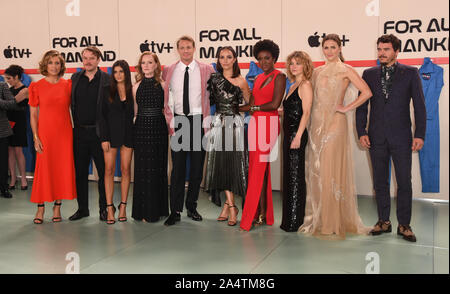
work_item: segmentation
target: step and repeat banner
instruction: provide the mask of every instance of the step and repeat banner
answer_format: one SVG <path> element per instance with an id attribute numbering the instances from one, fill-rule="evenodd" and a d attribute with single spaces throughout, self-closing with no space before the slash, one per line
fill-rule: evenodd
<path id="1" fill-rule="evenodd" d="M 158 54 L 163 65 L 167 65 L 177 61 L 176 40 L 182 35 L 191 35 L 196 41 L 196 58 L 207 63 L 216 62 L 216 53 L 221 46 L 233 46 L 237 52 L 243 75 L 247 73 L 248 63 L 255 60 L 252 54 L 253 46 L 258 40 L 271 39 L 281 46 L 279 64 L 281 68 L 288 54 L 295 50 L 307 51 L 317 66 L 324 60 L 320 45 L 323 37 L 329 33 L 336 33 L 341 37 L 344 57 L 361 75 L 363 70 L 376 64 L 376 39 L 383 34 L 394 34 L 402 40 L 400 62 L 420 67 L 425 57 L 431 57 L 433 61 L 444 68 L 444 85 L 439 102 L 441 142 L 440 167 L 440 193 L 422 193 L 418 154 L 413 154 L 413 188 L 415 197 L 448 199 L 449 191 L 448 179 L 449 175 L 448 64 L 449 42 L 449 3 L 445 0 L 428 1 L 410 0 L 352 0 L 340 1 L 317 0 L 311 1 L 289 0 L 183 0 L 18 0 L 12 1 L 0 0 L 0 10 L 4 12 L 2 18 L 3 28 L 0 40 L 0 75 L 10 64 L 20 64 L 34 81 L 41 78 L 37 70 L 39 61 L 45 51 L 55 49 L 63 53 L 68 71 L 66 78 L 78 68 L 82 67 L 81 50 L 89 45 L 97 46 L 102 52 L 101 67 L 110 67 L 116 60 L 125 59 L 132 66 L 136 65 L 140 53 L 149 50 Z M 352 141 L 358 194 L 373 195 L 370 162 L 367 152 L 358 146 L 356 137 Z M 276 190 L 281 188 L 281 173 L 272 172 L 273 186 Z M 280 159 L 272 163 L 273 170 L 281 170 Z M 349 126 L 354 128 L 354 113 L 349 113 Z"/>

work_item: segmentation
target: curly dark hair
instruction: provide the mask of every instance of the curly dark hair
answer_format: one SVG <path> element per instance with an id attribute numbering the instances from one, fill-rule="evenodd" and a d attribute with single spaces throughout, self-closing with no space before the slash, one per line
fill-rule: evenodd
<path id="1" fill-rule="evenodd" d="M 278 59 L 280 53 L 280 49 L 278 45 L 274 42 L 271 40 L 265 39 L 260 41 L 259 41 L 254 45 L 253 50 L 253 55 L 256 59 L 257 58 L 259 53 L 263 51 L 266 51 L 270 53 L 276 62 Z"/>
<path id="2" fill-rule="evenodd" d="M 399 51 L 401 46 L 401 42 L 395 35 L 391 34 L 387 35 L 387 34 L 382 36 L 377 39 L 377 45 L 380 43 L 391 43 L 394 51 Z"/>
<path id="3" fill-rule="evenodd" d="M 17 65 L 10 65 L 5 71 L 4 73 L 12 77 L 18 77 L 18 79 L 21 79 L 23 72 L 24 74 L 24 70 L 21 66 Z"/>

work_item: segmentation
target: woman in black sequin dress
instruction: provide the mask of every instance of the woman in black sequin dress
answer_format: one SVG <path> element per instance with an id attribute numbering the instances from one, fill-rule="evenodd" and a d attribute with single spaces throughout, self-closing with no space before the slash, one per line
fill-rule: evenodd
<path id="1" fill-rule="evenodd" d="M 212 118 L 211 129 L 208 136 L 206 181 L 205 190 L 210 192 L 225 191 L 227 199 L 224 204 L 223 209 L 217 221 L 228 221 L 228 225 L 233 226 L 237 224 L 237 215 L 239 211 L 235 204 L 234 195 L 239 195 L 245 197 L 247 187 L 248 165 L 248 155 L 245 149 L 244 138 L 244 124 L 243 117 L 239 114 L 240 109 L 239 105 L 245 99 L 248 103 L 250 95 L 250 90 L 246 81 L 240 74 L 236 53 L 232 47 L 224 47 L 218 52 L 217 73 L 212 74 L 208 84 L 208 88 L 210 92 L 210 105 L 216 105 L 216 112 L 214 117 Z"/>
<path id="2" fill-rule="evenodd" d="M 313 66 L 311 59 L 306 53 L 299 51 L 295 51 L 287 57 L 287 73 L 290 80 L 295 82 L 291 87 L 289 93 L 283 103 L 284 114 L 283 123 L 284 136 L 283 143 L 283 199 L 282 222 L 280 228 L 288 232 L 296 232 L 303 222 L 305 213 L 306 193 L 305 170 L 305 151 L 308 138 L 308 133 L 306 129 L 309 119 L 312 102 L 313 94 L 312 86 L 310 80 L 312 76 Z"/>
<path id="3" fill-rule="evenodd" d="M 153 222 L 159 221 L 161 217 L 165 217 L 169 215 L 168 204 L 168 175 L 167 171 L 168 159 L 168 131 L 165 118 L 163 114 L 164 102 L 164 83 L 161 79 L 161 66 L 158 58 L 156 54 L 146 51 L 140 57 L 139 62 L 136 68 L 137 73 L 136 78 L 137 82 L 134 86 L 135 106 L 134 145 L 135 150 L 134 165 L 134 184 L 132 217 L 136 220 L 140 221 Z"/>

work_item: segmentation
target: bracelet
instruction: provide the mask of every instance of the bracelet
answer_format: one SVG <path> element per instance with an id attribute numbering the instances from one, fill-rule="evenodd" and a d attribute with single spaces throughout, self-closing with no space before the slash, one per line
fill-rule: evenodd
<path id="1" fill-rule="evenodd" d="M 256 106 L 254 105 L 250 107 L 250 109 L 252 112 L 256 111 L 260 111 L 260 106 Z"/>
<path id="2" fill-rule="evenodd" d="M 38 139 L 38 137 L 36 133 L 34 135 L 34 140 Z"/>

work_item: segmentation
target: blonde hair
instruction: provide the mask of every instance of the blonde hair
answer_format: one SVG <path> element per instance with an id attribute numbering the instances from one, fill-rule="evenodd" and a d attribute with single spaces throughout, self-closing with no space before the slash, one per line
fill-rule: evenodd
<path id="1" fill-rule="evenodd" d="M 65 65 L 65 61 L 61 54 L 56 50 L 48 50 L 44 55 L 39 63 L 39 71 L 42 75 L 47 76 L 48 74 L 47 68 L 48 66 L 49 60 L 54 57 L 58 57 L 61 65 L 60 71 L 58 74 L 59 78 L 60 77 L 64 75 L 66 69 Z"/>
<path id="2" fill-rule="evenodd" d="M 287 74 L 290 81 L 294 81 L 295 77 L 292 73 L 290 69 L 289 65 L 292 59 L 294 59 L 300 63 L 303 67 L 303 74 L 305 79 L 307 80 L 311 80 L 314 68 L 312 61 L 310 57 L 306 52 L 302 51 L 295 51 L 289 55 L 286 62 Z"/>
<path id="3" fill-rule="evenodd" d="M 195 42 L 193 38 L 189 36 L 185 35 L 182 36 L 178 39 L 176 44 L 178 49 L 179 45 L 179 42 L 182 41 L 187 41 L 191 42 L 194 48 L 195 48 Z"/>
<path id="4" fill-rule="evenodd" d="M 157 82 L 157 83 L 161 83 L 162 79 L 161 78 L 161 72 L 162 74 L 161 65 L 158 56 L 154 53 L 149 51 L 145 51 L 140 55 L 138 63 L 136 67 L 135 66 L 136 72 L 136 77 L 135 75 L 136 83 L 140 81 L 144 78 L 144 74 L 142 70 L 141 64 L 144 56 L 152 56 L 154 60 L 154 61 L 157 65 L 155 69 L 154 76 L 154 77 Z"/>

